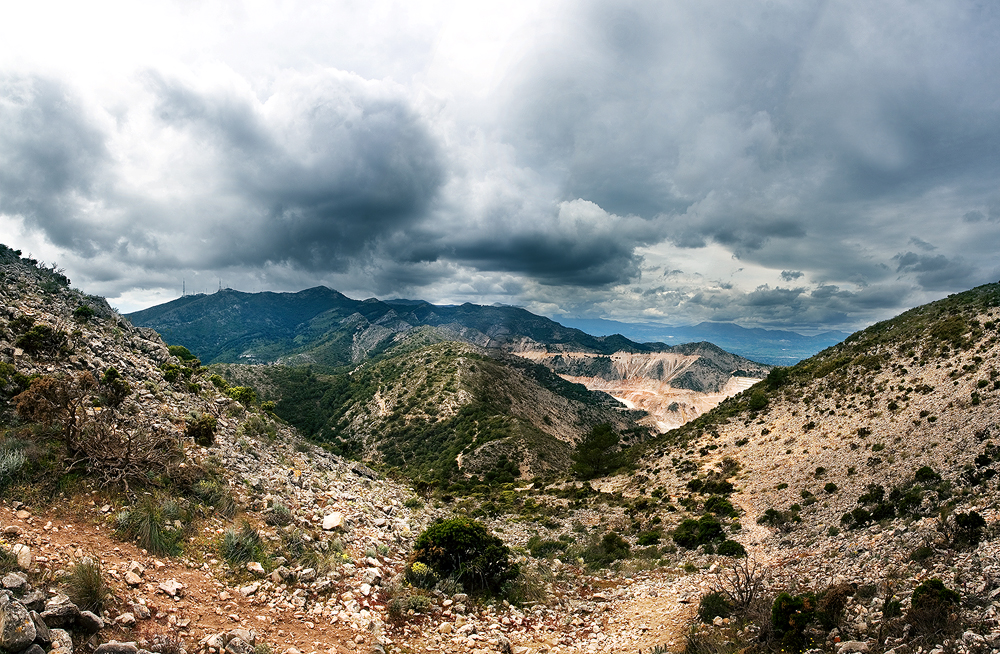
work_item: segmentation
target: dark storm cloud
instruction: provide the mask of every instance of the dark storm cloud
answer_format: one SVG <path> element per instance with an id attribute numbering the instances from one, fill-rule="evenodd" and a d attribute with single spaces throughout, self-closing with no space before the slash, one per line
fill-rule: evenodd
<path id="1" fill-rule="evenodd" d="M 542 45 L 525 60 L 531 65 L 508 76 L 506 138 L 517 146 L 521 161 L 552 176 L 564 198 L 585 197 L 612 213 L 633 214 L 670 223 L 666 237 L 676 245 L 692 249 L 718 242 L 745 260 L 780 267 L 784 246 L 812 263 L 812 273 L 848 280 L 861 263 L 852 242 L 860 232 L 886 264 L 905 242 L 892 242 L 895 223 L 903 219 L 888 211 L 933 193 L 949 193 L 946 210 L 970 223 L 986 222 L 985 212 L 967 207 L 988 202 L 1000 170 L 1000 43 L 993 36 L 1000 27 L 1000 12 L 987 5 L 964 2 L 958 6 L 894 3 L 860 5 L 836 2 L 686 3 L 637 0 L 631 2 L 589 3 L 565 40 Z M 933 276 L 913 269 L 924 288 L 968 284 L 976 265 L 950 266 L 951 275 Z M 908 216 L 914 227 L 940 228 L 941 214 Z M 876 277 L 876 262 L 863 265 Z"/>
<path id="2" fill-rule="evenodd" d="M 793 271 L 783 270 L 780 274 L 783 281 L 789 282 L 803 277 L 804 273 L 800 271 Z"/>
<path id="3" fill-rule="evenodd" d="M 438 192 L 444 176 L 438 144 L 399 91 L 386 84 L 368 82 L 341 72 L 289 79 L 262 105 L 253 95 L 236 89 L 202 90 L 150 73 L 160 119 L 169 126 L 190 131 L 214 154 L 222 188 L 237 197 L 243 211 L 215 222 L 216 238 L 221 239 L 224 231 L 232 230 L 233 247 L 217 252 L 215 263 L 249 265 L 284 261 L 312 270 L 342 270 L 379 239 L 419 221 Z"/>
<path id="4" fill-rule="evenodd" d="M 23 217 L 29 226 L 43 230 L 55 244 L 87 255 L 112 246 L 118 235 L 105 233 L 75 219 L 88 202 L 99 202 L 103 191 L 103 176 L 111 163 L 103 131 L 89 119 L 80 100 L 61 82 L 40 76 L 0 76 L 0 212 Z"/>
<path id="5" fill-rule="evenodd" d="M 637 246 L 655 243 L 662 239 L 664 229 L 662 225 L 633 216 L 622 217 L 609 214 L 593 203 L 577 200 L 561 203 L 555 211 L 542 213 L 535 220 L 518 221 L 515 216 L 493 216 L 495 227 L 484 232 L 457 235 L 450 240 L 451 258 L 482 269 L 521 273 L 546 285 L 564 284 L 588 287 L 600 287 L 623 283 L 639 277 L 642 258 L 635 253 Z"/>
<path id="6" fill-rule="evenodd" d="M 925 290 L 947 290 L 953 288 L 957 285 L 967 284 L 969 280 L 974 278 L 975 270 L 959 259 L 952 260 L 943 255 L 918 254 L 909 251 L 895 256 L 894 260 L 897 264 L 897 272 L 914 273 L 918 282 Z"/>

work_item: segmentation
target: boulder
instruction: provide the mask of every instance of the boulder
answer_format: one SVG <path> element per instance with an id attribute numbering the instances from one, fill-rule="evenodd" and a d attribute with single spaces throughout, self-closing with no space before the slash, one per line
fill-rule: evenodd
<path id="1" fill-rule="evenodd" d="M 157 588 L 171 598 L 181 597 L 184 586 L 182 583 L 174 579 L 172 579 L 160 583 Z"/>
<path id="2" fill-rule="evenodd" d="M 128 628 L 134 626 L 137 622 L 136 618 L 134 614 L 129 612 L 120 614 L 115 620 L 115 623 L 121 626 Z"/>
<path id="3" fill-rule="evenodd" d="M 56 628 L 50 630 L 50 634 L 52 646 L 51 651 L 56 651 L 56 649 L 60 649 L 73 653 L 73 645 L 71 635 L 65 630 Z"/>
<path id="4" fill-rule="evenodd" d="M 32 590 L 23 595 L 20 601 L 28 610 L 39 612 L 44 611 L 47 595 L 44 591 L 38 590 Z"/>
<path id="5" fill-rule="evenodd" d="M 77 619 L 76 624 L 77 628 L 86 634 L 94 634 L 104 628 L 104 620 L 92 612 L 88 611 L 82 611 Z"/>
<path id="6" fill-rule="evenodd" d="M 30 615 L 35 626 L 36 632 L 35 642 L 43 644 L 47 644 L 51 643 L 52 638 L 48 627 L 37 611 L 31 610 Z"/>
<path id="7" fill-rule="evenodd" d="M 322 527 L 324 531 L 338 530 L 342 530 L 344 526 L 345 517 L 343 513 L 339 512 L 334 512 L 324 516 Z"/>
<path id="8" fill-rule="evenodd" d="M 23 573 L 17 572 L 12 572 L 5 575 L 0 580 L 0 584 L 2 584 L 3 588 L 18 593 L 22 592 L 27 589 L 28 585 L 27 577 Z"/>
<path id="9" fill-rule="evenodd" d="M 32 557 L 30 547 L 22 543 L 17 543 L 11 548 L 11 552 L 16 556 L 17 562 L 19 567 L 25 570 L 31 569 Z"/>
<path id="10" fill-rule="evenodd" d="M 45 650 L 37 644 L 34 643 L 27 648 L 18 654 L 45 654 Z"/>
<path id="11" fill-rule="evenodd" d="M 44 622 L 51 627 L 64 627 L 74 625 L 80 614 L 79 608 L 64 594 L 59 594 L 45 602 L 45 609 L 40 615 Z"/>
<path id="12" fill-rule="evenodd" d="M 838 654 L 867 654 L 869 651 L 869 647 L 867 643 L 859 641 L 843 641 L 838 646 Z"/>
<path id="13" fill-rule="evenodd" d="M 0 647 L 8 651 L 21 651 L 33 643 L 37 635 L 34 623 L 29 612 L 20 602 L 14 601 L 0 602 Z"/>
<path id="14" fill-rule="evenodd" d="M 235 637 L 230 639 L 226 646 L 226 651 L 230 654 L 254 654 L 254 647 L 250 644 L 239 637 Z"/>

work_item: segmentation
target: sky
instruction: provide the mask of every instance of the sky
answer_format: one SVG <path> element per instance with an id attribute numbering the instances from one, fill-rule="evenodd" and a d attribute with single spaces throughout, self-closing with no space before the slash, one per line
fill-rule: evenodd
<path id="1" fill-rule="evenodd" d="M 652 0 L 586 1 L 182 1 L 174 2 L 0 2 L 0 242 L 64 269 L 74 285 L 126 312 L 224 286 L 245 291 L 295 291 L 322 284 L 356 298 L 418 298 L 437 303 L 512 303 L 544 315 L 688 325 L 708 320 L 801 331 L 852 330 L 949 294 L 1000 278 L 1000 4 L 968 1 Z"/>

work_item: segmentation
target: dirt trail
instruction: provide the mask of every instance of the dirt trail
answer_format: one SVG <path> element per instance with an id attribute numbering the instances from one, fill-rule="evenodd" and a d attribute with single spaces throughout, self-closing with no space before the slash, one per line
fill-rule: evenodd
<path id="1" fill-rule="evenodd" d="M 156 557 L 128 542 L 117 540 L 105 522 L 99 499 L 94 505 L 66 507 L 61 511 L 53 509 L 40 514 L 21 517 L 9 506 L 0 506 L 0 519 L 7 543 L 20 542 L 30 546 L 33 559 L 32 571 L 47 576 L 60 569 L 66 569 L 82 557 L 99 558 L 105 579 L 113 589 L 114 599 L 105 610 L 105 618 L 112 621 L 120 614 L 130 612 L 133 604 L 141 603 L 150 608 L 151 619 L 139 621 L 132 631 L 111 625 L 102 631 L 102 638 L 128 640 L 179 629 L 188 641 L 188 651 L 192 650 L 191 644 L 210 634 L 225 632 L 238 627 L 252 630 L 279 654 L 291 646 L 306 654 L 313 652 L 344 653 L 367 650 L 364 643 L 370 641 L 370 635 L 365 634 L 361 643 L 355 642 L 358 633 L 341 625 L 313 622 L 304 614 L 258 602 L 254 596 L 244 597 L 237 589 L 242 583 L 217 575 L 218 564 L 185 563 L 171 557 Z M 133 560 L 145 568 L 140 585 L 131 587 L 125 583 L 125 573 Z M 173 579 L 184 585 L 180 597 L 173 599 L 159 589 L 159 584 Z"/>

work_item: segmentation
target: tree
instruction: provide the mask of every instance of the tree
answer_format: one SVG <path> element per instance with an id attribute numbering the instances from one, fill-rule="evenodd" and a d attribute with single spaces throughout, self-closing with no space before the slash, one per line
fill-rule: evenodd
<path id="1" fill-rule="evenodd" d="M 606 475 L 617 467 L 620 462 L 620 457 L 616 449 L 620 441 L 619 435 L 614 432 L 610 424 L 604 423 L 594 427 L 578 444 L 571 456 L 573 462 L 572 471 L 579 479 L 590 479 Z"/>

